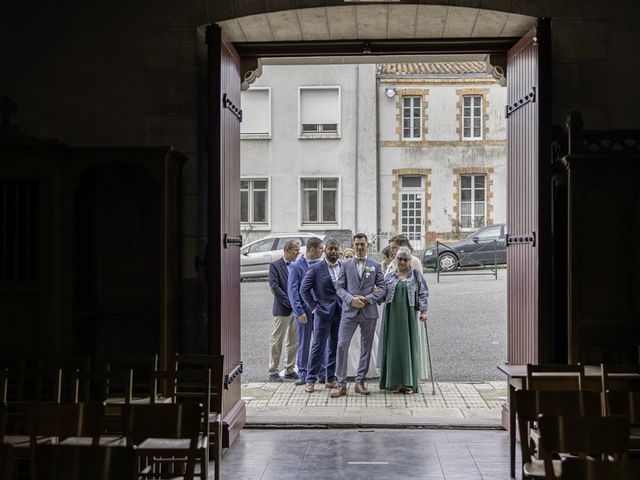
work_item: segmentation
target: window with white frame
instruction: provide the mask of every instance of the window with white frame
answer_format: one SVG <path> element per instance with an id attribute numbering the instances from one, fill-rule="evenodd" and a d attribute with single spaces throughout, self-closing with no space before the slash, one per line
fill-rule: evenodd
<path id="1" fill-rule="evenodd" d="M 299 137 L 337 137 L 340 132 L 340 87 L 299 87 Z"/>
<path id="2" fill-rule="evenodd" d="M 423 176 L 401 176 L 400 201 L 400 233 L 404 234 L 408 238 L 415 249 L 423 249 L 423 238 L 424 210 L 423 199 L 424 195 L 423 180 Z"/>
<path id="3" fill-rule="evenodd" d="M 482 139 L 482 111 L 483 107 L 482 105 L 483 99 L 482 95 L 463 95 L 463 113 L 462 117 L 463 125 L 463 139 L 477 140 Z"/>
<path id="4" fill-rule="evenodd" d="M 243 115 L 242 121 L 240 124 L 241 138 L 270 138 L 271 134 L 271 110 L 270 87 L 255 87 L 241 93 L 241 100 Z"/>
<path id="5" fill-rule="evenodd" d="M 303 178 L 301 181 L 301 206 L 302 210 L 301 214 L 302 224 L 338 224 L 338 178 Z"/>
<path id="6" fill-rule="evenodd" d="M 421 103 L 421 96 L 403 96 L 402 100 L 403 104 L 403 139 L 408 140 L 419 140 L 422 138 L 421 133 L 421 117 L 422 119 L 421 110 L 422 110 Z"/>
<path id="7" fill-rule="evenodd" d="M 269 224 L 268 211 L 268 179 L 260 178 L 254 179 L 241 179 L 240 185 L 241 201 L 240 216 L 241 223 L 261 226 L 265 226 Z"/>
<path id="8" fill-rule="evenodd" d="M 486 177 L 483 173 L 473 175 L 461 175 L 460 180 L 460 227 L 464 230 L 470 230 L 484 226 L 486 222 Z"/>

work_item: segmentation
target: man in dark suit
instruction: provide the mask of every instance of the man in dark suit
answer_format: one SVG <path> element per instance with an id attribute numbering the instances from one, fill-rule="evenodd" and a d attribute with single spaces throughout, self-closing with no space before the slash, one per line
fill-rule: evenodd
<path id="1" fill-rule="evenodd" d="M 297 335 L 295 323 L 292 313 L 292 309 L 287 292 L 288 277 L 293 262 L 297 258 L 300 248 L 299 243 L 294 240 L 290 240 L 285 243 L 283 257 L 271 263 L 269 269 L 269 284 L 274 297 L 272 311 L 274 319 L 274 328 L 271 338 L 269 369 L 269 381 L 282 382 L 283 380 L 279 373 L 279 365 L 283 343 L 286 336 L 285 375 L 286 379 L 298 380 L 298 376 L 294 370 L 297 351 Z"/>
<path id="2" fill-rule="evenodd" d="M 300 257 L 292 266 L 289 277 L 287 290 L 291 307 L 292 307 L 294 316 L 297 321 L 296 325 L 298 345 L 297 360 L 297 367 L 299 379 L 295 385 L 302 385 L 306 383 L 306 378 L 308 371 L 309 356 L 311 340 L 313 330 L 312 313 L 301 299 L 299 290 L 303 279 L 310 265 L 318 262 L 322 255 L 324 246 L 320 238 L 312 237 L 307 240 L 305 255 Z"/>
<path id="3" fill-rule="evenodd" d="M 338 388 L 330 394 L 333 399 L 347 394 L 346 382 L 347 376 L 348 350 L 355 330 L 360 327 L 361 339 L 361 353 L 355 383 L 354 392 L 364 395 L 370 395 L 364 384 L 365 375 L 369 368 L 370 357 L 378 314 L 377 303 L 385 297 L 386 291 L 381 265 L 367 256 L 368 244 L 367 236 L 363 233 L 356 233 L 353 238 L 353 246 L 356 253 L 355 257 L 343 263 L 341 273 L 336 285 L 337 294 L 342 300 L 342 314 L 339 330 L 337 365 Z"/>
<path id="4" fill-rule="evenodd" d="M 307 271 L 300 288 L 300 295 L 307 306 L 313 313 L 313 339 L 310 352 L 309 369 L 306 379 L 305 391 L 313 394 L 316 381 L 326 352 L 326 379 L 325 388 L 335 388 L 335 372 L 338 334 L 341 312 L 341 301 L 337 295 L 335 284 L 340 274 L 341 264 L 339 257 L 339 244 L 334 240 L 330 239 L 325 246 L 325 260 L 312 265 Z"/>

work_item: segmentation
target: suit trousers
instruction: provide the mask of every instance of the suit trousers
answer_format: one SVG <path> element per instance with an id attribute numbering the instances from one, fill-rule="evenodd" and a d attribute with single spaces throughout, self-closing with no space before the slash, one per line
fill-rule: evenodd
<path id="1" fill-rule="evenodd" d="M 361 352 L 355 382 L 360 384 L 364 383 L 365 375 L 369 368 L 371 353 L 374 337 L 377 318 L 366 318 L 360 310 L 354 318 L 342 318 L 340 324 L 338 336 L 337 371 L 338 385 L 342 386 L 347 384 L 348 351 L 351 341 L 357 327 L 359 327 L 361 335 Z"/>
<path id="2" fill-rule="evenodd" d="M 314 314 L 314 329 L 309 362 L 309 370 L 306 379 L 306 383 L 315 383 L 322 370 L 326 371 L 325 376 L 327 383 L 335 379 L 336 359 L 340 318 L 339 314 L 332 318 L 321 318 Z M 326 369 L 322 365 L 326 357 Z"/>
<path id="3" fill-rule="evenodd" d="M 297 349 L 297 335 L 295 321 L 292 313 L 288 316 L 278 316 L 274 317 L 274 329 L 271 336 L 270 347 L 269 374 L 274 374 L 279 372 L 279 365 L 284 341 L 286 338 L 286 350 L 284 363 L 285 373 L 290 373 L 294 371 Z"/>

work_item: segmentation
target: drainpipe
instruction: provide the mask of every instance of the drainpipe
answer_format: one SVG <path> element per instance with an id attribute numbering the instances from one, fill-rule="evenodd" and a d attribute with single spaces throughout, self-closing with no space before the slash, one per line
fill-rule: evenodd
<path id="1" fill-rule="evenodd" d="M 354 225 L 355 233 L 359 232 L 358 225 L 358 174 L 359 152 L 359 104 L 360 100 L 359 95 L 359 71 L 360 65 L 355 65 L 355 97 L 356 101 L 355 108 L 355 150 L 354 173 L 354 185 L 355 183 L 354 192 L 355 197 L 354 206 Z"/>
<path id="2" fill-rule="evenodd" d="M 378 96 L 379 84 L 379 80 L 376 73 L 375 89 L 374 93 L 375 105 L 375 116 L 376 136 L 375 134 L 376 142 L 376 235 L 381 229 L 381 189 L 380 166 L 380 117 Z M 381 251 L 380 246 L 380 242 L 378 242 L 378 250 Z"/>

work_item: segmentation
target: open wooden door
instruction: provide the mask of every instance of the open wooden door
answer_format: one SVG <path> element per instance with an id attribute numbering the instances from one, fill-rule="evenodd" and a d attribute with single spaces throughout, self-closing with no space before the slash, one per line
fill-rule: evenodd
<path id="1" fill-rule="evenodd" d="M 223 448 L 232 444 L 246 420 L 245 405 L 241 399 L 240 374 L 242 370 L 240 344 L 240 258 L 239 249 L 241 245 L 240 228 L 240 122 L 242 118 L 240 107 L 240 58 L 230 42 L 223 36 L 221 28 L 211 24 L 207 27 L 208 67 L 208 254 L 206 259 L 208 276 L 208 293 L 209 353 L 224 355 L 225 389 L 223 399 Z"/>
<path id="2" fill-rule="evenodd" d="M 508 136 L 507 222 L 508 230 L 507 248 L 508 336 L 508 363 L 513 364 L 540 363 L 550 360 L 551 352 L 551 343 L 548 337 L 551 300 L 550 266 L 551 262 L 551 197 L 550 132 L 551 128 L 550 67 L 550 20 L 540 19 L 535 27 L 509 50 L 507 57 L 507 105 L 506 109 Z"/>

